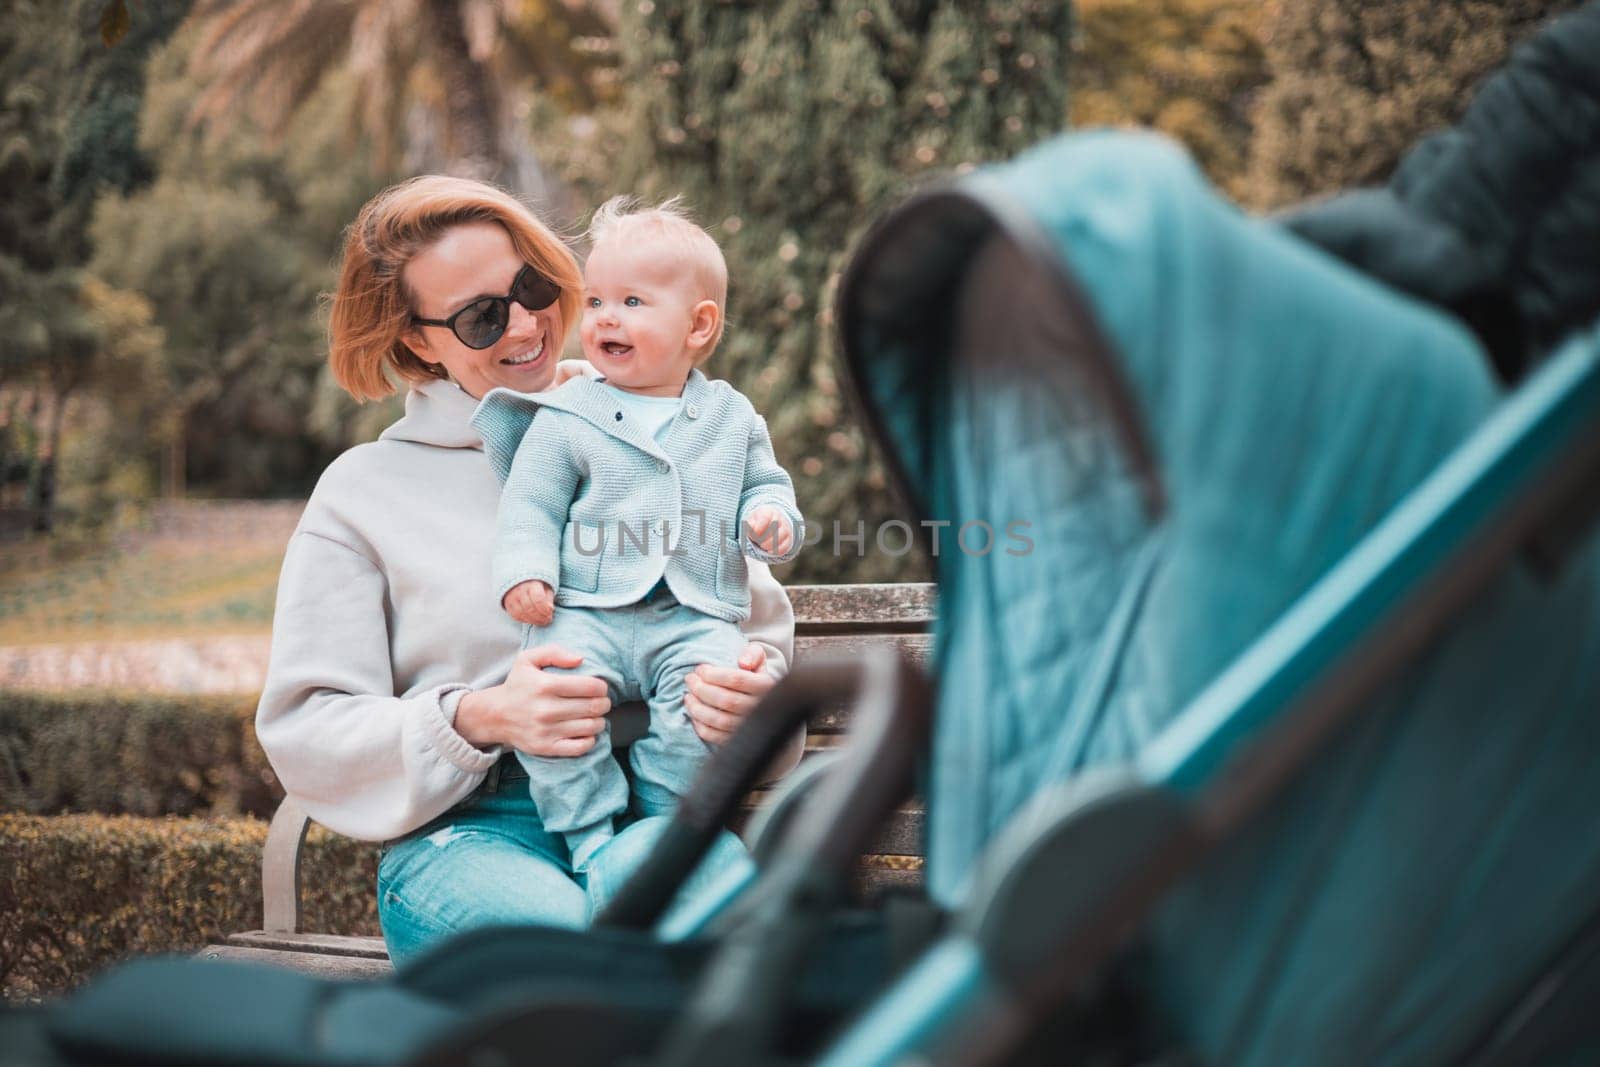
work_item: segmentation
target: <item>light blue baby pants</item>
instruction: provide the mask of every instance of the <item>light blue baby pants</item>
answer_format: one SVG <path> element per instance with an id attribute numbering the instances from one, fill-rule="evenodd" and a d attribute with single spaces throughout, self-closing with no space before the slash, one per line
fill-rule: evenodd
<path id="1" fill-rule="evenodd" d="M 612 703 L 645 700 L 649 708 L 649 733 L 629 746 L 635 813 L 645 817 L 670 813 L 687 790 L 710 751 L 695 732 L 683 705 L 686 677 L 700 663 L 734 667 L 747 641 L 737 625 L 685 607 L 661 584 L 643 601 L 623 608 L 601 609 L 557 606 L 551 626 L 529 628 L 523 645 L 556 644 L 584 657 L 584 663 L 569 673 L 597 676 L 606 682 Z M 545 828 L 564 837 L 571 855 L 571 870 L 582 874 L 594 852 L 612 838 L 614 819 L 628 809 L 629 791 L 625 775 L 613 755 L 608 725 L 589 752 L 577 757 L 543 757 L 517 753 L 528 773 L 530 793 Z"/>

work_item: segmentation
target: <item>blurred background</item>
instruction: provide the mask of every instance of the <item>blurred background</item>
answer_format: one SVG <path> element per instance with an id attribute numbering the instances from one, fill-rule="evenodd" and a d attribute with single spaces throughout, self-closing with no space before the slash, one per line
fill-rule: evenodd
<path id="1" fill-rule="evenodd" d="M 896 516 L 883 474 L 843 392 L 834 358 L 832 302 L 853 242 L 888 206 L 924 183 L 1010 156 L 1070 125 L 1151 126 L 1183 141 L 1215 183 L 1250 213 L 1385 179 L 1406 146 L 1461 113 L 1471 85 L 1503 60 L 1512 44 L 1575 0 L 709 0 L 0 0 L 0 997 L 32 999 L 69 987 L 108 962 L 137 952 L 188 951 L 261 923 L 260 860 L 267 817 L 282 794 L 252 734 L 282 549 L 320 472 L 340 450 L 372 438 L 399 413 L 399 400 L 358 407 L 334 388 L 325 367 L 325 307 L 344 228 L 371 194 L 404 176 L 440 170 L 502 182 L 574 238 L 609 194 L 683 195 L 728 252 L 731 327 L 712 365 L 763 410 L 808 519 L 850 533 Z M 317 832 L 306 847 L 309 929 L 374 935 L 374 848 Z M 928 561 L 870 550 L 806 552 L 781 575 L 789 582 L 918 581 Z"/>
<path id="2" fill-rule="evenodd" d="M 764 411 L 808 519 L 849 531 L 893 517 L 892 503 L 833 363 L 832 298 L 852 242 L 884 208 L 922 183 L 1012 155 L 1068 125 L 1150 125 L 1184 141 L 1216 183 L 1252 212 L 1385 177 L 1401 150 L 1464 106 L 1462 89 L 1502 60 L 1511 42 L 1572 2 L 1380 0 L 766 0 L 0 0 L 0 591 L 0 644 L 268 624 L 278 551 L 319 472 L 339 450 L 372 438 L 399 413 L 399 400 L 358 407 L 334 388 L 325 367 L 324 308 L 344 227 L 371 193 L 404 176 L 439 170 L 496 180 L 525 198 L 565 233 L 579 234 L 593 205 L 615 192 L 683 196 L 726 248 L 732 275 L 729 334 L 712 365 Z M 927 574 L 916 555 L 805 552 L 784 576 L 789 582 L 907 580 Z M 224 513 L 218 501 L 283 501 L 283 507 Z M 150 547 L 152 535 L 176 531 L 176 545 Z"/>

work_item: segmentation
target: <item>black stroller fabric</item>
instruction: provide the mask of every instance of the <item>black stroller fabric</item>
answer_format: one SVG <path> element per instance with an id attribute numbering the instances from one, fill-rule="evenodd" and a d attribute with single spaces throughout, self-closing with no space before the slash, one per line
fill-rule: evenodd
<path id="1" fill-rule="evenodd" d="M 1519 380 L 1528 367 L 1567 335 L 1600 317 L 1600 108 L 1600 2 L 1590 1 L 1517 46 L 1505 68 L 1485 81 L 1458 125 L 1431 135 L 1409 151 L 1386 186 L 1349 193 L 1289 213 L 1282 221 L 1302 236 L 1386 283 L 1458 314 L 1475 328 L 1504 380 Z"/>

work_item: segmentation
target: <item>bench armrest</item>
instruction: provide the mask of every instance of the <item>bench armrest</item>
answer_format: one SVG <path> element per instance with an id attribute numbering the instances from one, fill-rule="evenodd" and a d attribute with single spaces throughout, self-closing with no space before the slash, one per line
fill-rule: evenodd
<path id="1" fill-rule="evenodd" d="M 268 932 L 299 933 L 301 921 L 300 872 L 301 851 L 311 820 L 303 808 L 291 797 L 286 796 L 272 818 L 263 854 L 262 877 L 263 911 L 263 929 Z"/>

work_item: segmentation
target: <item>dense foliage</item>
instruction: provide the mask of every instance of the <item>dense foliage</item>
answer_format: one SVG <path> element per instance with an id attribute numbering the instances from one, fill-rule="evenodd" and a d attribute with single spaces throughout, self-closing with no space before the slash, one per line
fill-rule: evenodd
<path id="1" fill-rule="evenodd" d="M 137 377 L 158 355 L 158 338 L 144 329 L 149 319 L 137 296 L 117 294 L 91 284 L 82 270 L 92 251 L 87 224 L 95 200 L 105 189 L 129 190 L 150 179 L 152 165 L 135 144 L 133 120 L 145 87 L 145 62 L 151 50 L 170 34 L 189 6 L 186 0 L 155 0 L 145 5 L 138 25 L 112 50 L 102 45 L 96 28 L 101 6 L 94 0 L 71 0 L 65 3 L 8 0 L 0 6 L 0 184 L 7 192 L 0 204 L 0 501 L 40 530 L 52 527 L 68 405 L 92 386 L 121 373 Z"/>
<path id="2" fill-rule="evenodd" d="M 1472 97 L 1467 89 L 1504 61 L 1511 46 L 1552 16 L 1576 6 L 1578 0 L 1280 0 L 1264 33 L 1271 80 L 1258 109 L 1249 180 L 1257 202 L 1274 207 L 1312 195 L 1381 182 L 1389 176 L 1402 153 L 1425 133 L 1455 120 Z"/>
<path id="3" fill-rule="evenodd" d="M 1111 125 L 1155 128 L 1184 142 L 1213 181 L 1236 197 L 1251 199 L 1244 177 L 1252 131 L 1252 112 L 1268 73 L 1260 33 L 1266 7 L 1257 0 L 1077 0 L 1078 23 L 1070 75 L 1072 125 L 1076 126 Z"/>
<path id="4" fill-rule="evenodd" d="M 254 819 L 196 819 L 90 815 L 42 816 L 0 814 L 0 995 L 7 999 L 35 998 L 74 987 L 119 959 L 154 953 L 194 951 L 238 931 L 262 927 L 261 858 L 268 823 Z M 301 884 L 305 923 L 312 930 L 338 934 L 376 936 L 376 847 L 314 828 L 305 845 Z"/>
<path id="5" fill-rule="evenodd" d="M 147 815 L 270 815 L 282 793 L 254 736 L 254 695 L 220 696 L 78 690 L 59 694 L 0 689 L 0 811 L 51 814 L 78 812 Z"/>
<path id="6" fill-rule="evenodd" d="M 955 3 L 948 0 L 795 0 L 765 5 L 736 5 L 700 0 L 651 0 L 627 5 L 619 35 L 624 101 L 611 138 L 596 145 L 593 158 L 610 161 L 598 176 L 596 193 L 633 192 L 652 199 L 682 194 L 720 241 L 730 262 L 730 327 L 710 369 L 747 393 L 767 418 L 781 459 L 795 480 L 802 509 L 823 538 L 794 564 L 793 577 L 807 580 L 907 578 L 917 574 L 913 557 L 879 551 L 875 532 L 896 513 L 843 396 L 834 362 L 832 304 L 839 274 L 853 240 L 891 203 L 925 180 L 1014 154 L 1066 124 L 1070 6 L 1026 0 Z"/>

